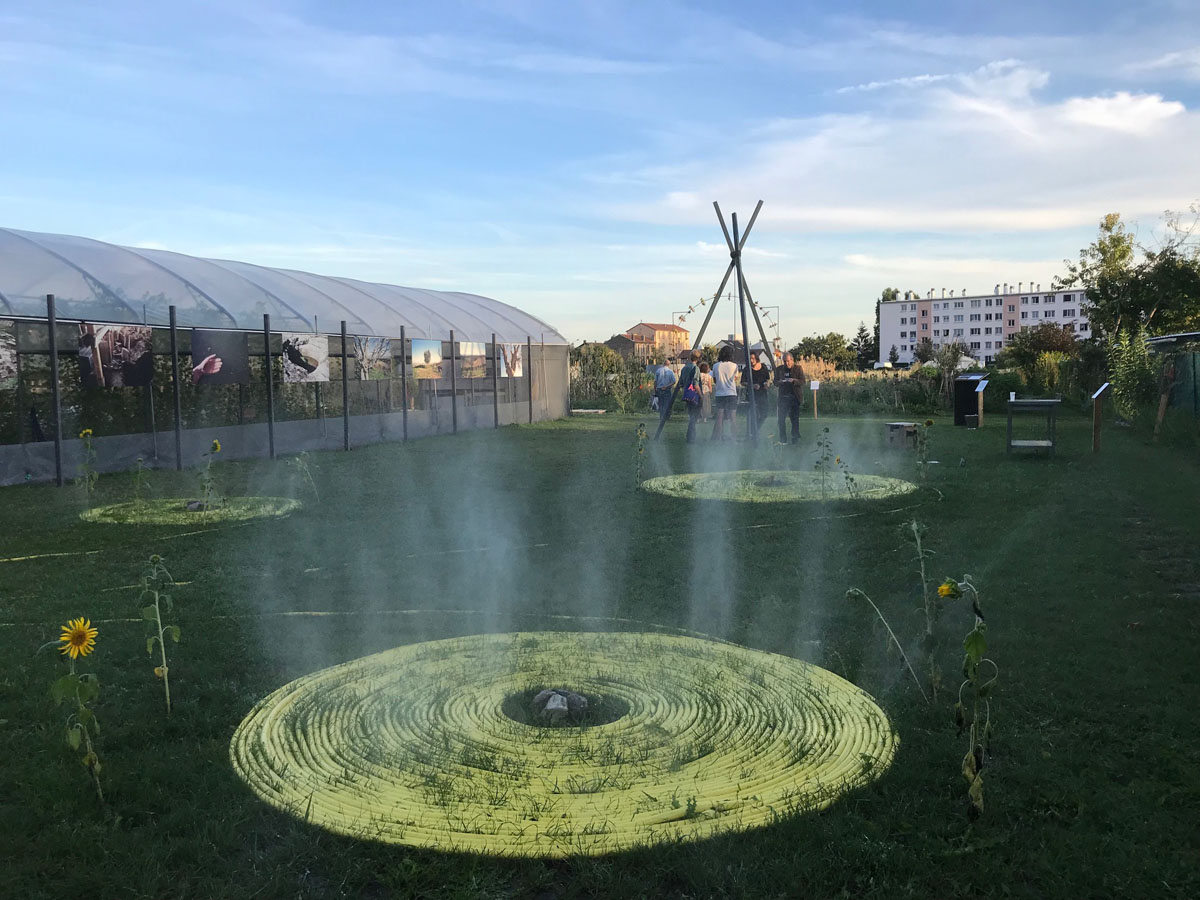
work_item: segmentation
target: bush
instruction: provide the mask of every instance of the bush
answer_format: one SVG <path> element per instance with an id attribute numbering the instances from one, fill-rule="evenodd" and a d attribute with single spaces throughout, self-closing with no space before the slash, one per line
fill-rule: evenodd
<path id="1" fill-rule="evenodd" d="M 1152 404 L 1157 395 L 1158 368 L 1147 347 L 1144 329 L 1139 327 L 1136 331 L 1121 330 L 1110 343 L 1108 353 L 1114 406 L 1118 414 L 1127 421 L 1134 421 L 1142 409 Z"/>

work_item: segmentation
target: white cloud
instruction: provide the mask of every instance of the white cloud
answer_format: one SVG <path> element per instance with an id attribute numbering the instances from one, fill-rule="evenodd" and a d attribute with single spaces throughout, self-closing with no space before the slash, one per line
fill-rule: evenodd
<path id="1" fill-rule="evenodd" d="M 1184 50 L 1170 52 L 1149 60 L 1134 63 L 1127 66 L 1126 70 L 1130 72 L 1158 72 L 1177 73 L 1186 78 L 1200 80 L 1200 46 Z"/>
<path id="2" fill-rule="evenodd" d="M 1187 110 L 1183 104 L 1175 101 L 1167 101 L 1159 94 L 1132 94 L 1123 91 L 1107 97 L 1071 98 L 1062 105 L 1063 115 L 1067 120 L 1096 127 L 1135 134 L 1144 134 L 1170 118 L 1183 114 Z"/>
<path id="3" fill-rule="evenodd" d="M 921 87 L 946 80 L 954 76 L 943 74 L 922 74 L 920 75 L 895 78 L 879 81 L 874 81 L 838 88 L 835 93 L 871 92 L 893 87 L 908 88 Z"/>

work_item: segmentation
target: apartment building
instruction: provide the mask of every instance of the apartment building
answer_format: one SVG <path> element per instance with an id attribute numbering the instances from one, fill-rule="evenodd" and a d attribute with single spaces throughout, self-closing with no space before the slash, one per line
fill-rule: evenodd
<path id="1" fill-rule="evenodd" d="M 933 289 L 923 299 L 909 292 L 901 299 L 880 303 L 880 362 L 888 361 L 892 346 L 896 346 L 900 363 L 911 363 L 917 345 L 928 337 L 936 350 L 949 343 L 962 343 L 973 357 L 985 364 L 991 363 L 1015 332 L 1048 323 L 1059 326 L 1081 338 L 1090 337 L 1090 328 L 1083 305 L 1085 298 L 1081 290 L 1043 291 L 1040 284 L 1030 283 L 1027 291 L 1024 281 L 1015 285 L 997 284 L 991 294 L 977 295 L 942 291 L 935 299 Z"/>

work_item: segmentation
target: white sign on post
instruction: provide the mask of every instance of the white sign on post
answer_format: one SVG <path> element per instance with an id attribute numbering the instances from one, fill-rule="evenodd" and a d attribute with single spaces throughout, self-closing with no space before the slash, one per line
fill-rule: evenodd
<path id="1" fill-rule="evenodd" d="M 812 380 L 810 383 L 810 389 L 814 391 L 819 390 L 820 386 L 820 382 L 816 380 Z"/>

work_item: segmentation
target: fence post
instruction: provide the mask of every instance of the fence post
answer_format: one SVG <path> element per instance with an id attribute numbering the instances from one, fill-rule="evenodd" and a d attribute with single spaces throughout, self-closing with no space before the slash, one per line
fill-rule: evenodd
<path id="1" fill-rule="evenodd" d="M 402 387 L 402 440 L 406 442 L 408 438 L 408 408 L 409 402 L 407 378 L 407 355 L 406 332 L 405 326 L 401 326 L 400 333 L 400 363 Z"/>
<path id="2" fill-rule="evenodd" d="M 528 420 L 531 425 L 534 421 L 533 410 L 533 376 L 532 353 L 532 341 L 531 336 L 527 335 L 527 352 L 525 365 L 528 373 L 528 385 L 529 403 Z"/>
<path id="3" fill-rule="evenodd" d="M 264 314 L 263 319 L 264 352 L 265 368 L 265 376 L 267 392 L 267 406 L 269 453 L 269 459 L 275 459 L 275 450 L 274 427 L 275 422 L 274 411 L 272 359 L 270 345 L 270 314 Z"/>
<path id="4" fill-rule="evenodd" d="M 175 305 L 170 305 L 169 310 L 170 344 L 173 396 L 174 433 L 175 451 L 175 467 L 177 471 L 182 471 L 182 438 L 181 415 L 181 391 L 178 350 L 177 327 L 177 313 Z"/>
<path id="5" fill-rule="evenodd" d="M 455 362 L 456 350 L 455 333 L 452 329 L 450 332 L 450 353 L 451 375 L 452 401 L 452 432 L 457 434 L 457 399 L 456 376 L 456 367 Z"/>
<path id="6" fill-rule="evenodd" d="M 59 380 L 59 368 L 57 347 L 55 298 L 53 294 L 46 294 L 49 337 L 49 344 L 54 431 L 54 445 L 56 480 L 58 486 L 64 486 L 62 454 L 61 417 L 61 402 Z"/>
<path id="7" fill-rule="evenodd" d="M 350 416 L 348 382 L 348 373 L 350 362 L 347 352 L 347 326 L 346 321 L 342 319 L 341 324 L 342 381 L 343 411 L 344 449 L 348 451 L 350 447 Z"/>
<path id="8" fill-rule="evenodd" d="M 498 392 L 500 356 L 496 333 L 492 333 L 493 359 L 492 385 L 493 395 L 494 419 L 494 428 L 499 428 L 499 409 Z"/>

